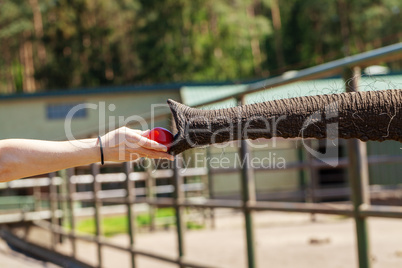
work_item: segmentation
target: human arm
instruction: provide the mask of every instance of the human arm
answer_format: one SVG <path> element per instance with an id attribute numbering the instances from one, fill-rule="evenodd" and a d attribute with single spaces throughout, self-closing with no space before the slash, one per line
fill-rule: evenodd
<path id="1" fill-rule="evenodd" d="M 100 162 L 100 145 L 98 139 L 88 139 L 69 141 L 50 141 L 19 139 L 14 139 L 0 140 L 0 182 L 4 182 L 35 175 L 46 173 L 77 166 Z M 167 147 L 144 137 L 149 133 L 123 127 L 116 130 L 112 131 L 101 137 L 105 161 L 117 161 L 122 162 L 135 160 L 141 157 L 158 158 L 162 158 L 173 160 L 173 156 L 166 153 Z"/>

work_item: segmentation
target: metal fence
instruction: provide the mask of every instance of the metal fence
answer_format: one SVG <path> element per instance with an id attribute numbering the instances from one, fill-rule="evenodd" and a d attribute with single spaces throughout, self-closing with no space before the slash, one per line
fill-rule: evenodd
<path id="1" fill-rule="evenodd" d="M 60 235 L 72 240 L 72 257 L 77 255 L 76 240 L 90 241 L 97 245 L 97 267 L 103 267 L 102 247 L 109 247 L 131 254 L 131 265 L 136 268 L 136 256 L 143 256 L 175 264 L 181 267 L 210 267 L 199 263 L 194 263 L 186 258 L 184 240 L 184 214 L 183 209 L 188 207 L 209 209 L 228 208 L 240 210 L 244 215 L 247 252 L 247 263 L 249 268 L 256 268 L 253 220 L 254 211 L 276 211 L 314 213 L 343 215 L 354 218 L 356 231 L 359 267 L 364 268 L 370 267 L 369 246 L 366 221 L 367 217 L 402 218 L 402 207 L 374 206 L 370 204 L 368 173 L 368 163 L 378 164 L 401 161 L 401 157 L 375 157 L 367 158 L 366 145 L 358 140 L 349 140 L 348 145 L 348 158 L 340 160 L 340 164 L 348 169 L 350 187 L 352 200 L 351 204 L 277 202 L 257 201 L 254 174 L 258 169 L 253 169 L 248 161 L 249 145 L 242 140 L 239 152 L 240 158 L 245 164 L 242 169 L 236 172 L 241 172 L 241 200 L 219 200 L 215 199 L 195 200 L 186 198 L 184 192 L 193 190 L 204 191 L 201 184 L 194 188 L 184 183 L 184 177 L 202 176 L 206 186 L 215 172 L 235 172 L 237 170 L 216 171 L 205 168 L 195 168 L 181 169 L 182 159 L 179 155 L 175 160 L 172 170 L 159 170 L 155 173 L 143 172 L 134 172 L 132 163 L 123 163 L 124 172 L 117 174 L 101 174 L 99 164 L 92 164 L 90 175 L 75 175 L 73 169 L 67 170 L 64 191 L 60 188 L 63 184 L 61 179 L 52 174 L 40 182 L 49 186 L 49 194 L 35 191 L 37 200 L 49 200 L 50 211 L 46 212 L 40 210 L 40 204 L 37 208 L 36 214 L 22 213 L 14 215 L 21 220 L 34 220 L 36 225 L 51 232 L 54 245 Z M 220 99 L 219 101 L 234 97 L 240 104 L 245 104 L 245 95 L 264 89 L 302 80 L 323 77 L 334 74 L 344 73 L 346 79 L 353 81 L 346 90 L 353 91 L 358 90 L 358 79 L 360 75 L 360 67 L 377 62 L 386 61 L 402 56 L 402 43 L 397 44 L 297 72 L 292 78 L 277 77 L 249 85 L 248 91 L 229 97 Z M 177 236 L 177 259 L 137 249 L 135 243 L 134 204 L 145 204 L 154 207 L 173 207 L 175 211 L 175 225 Z M 124 204 L 126 210 L 130 245 L 126 247 L 110 243 L 102 237 L 101 210 L 104 203 Z M 96 225 L 96 236 L 77 234 L 76 229 L 76 217 L 78 212 L 73 203 L 77 201 L 89 201 L 94 203 L 92 211 Z M 174 195 L 170 198 L 155 198 L 156 187 L 152 181 L 158 178 L 172 178 L 173 188 L 169 188 Z M 286 168 L 308 171 L 320 168 L 323 164 L 311 159 L 292 163 Z M 102 189 L 101 184 L 111 180 L 123 182 L 125 188 L 106 194 Z M 68 220 L 71 228 L 67 230 L 59 225 L 58 219 L 63 216 L 63 211 L 69 214 Z M 90 183 L 94 189 L 88 192 L 77 192 L 78 183 Z M 137 189 L 134 184 L 140 180 L 145 180 L 149 182 L 146 189 Z M 305 191 L 306 200 L 311 193 L 308 187 Z M 61 204 L 66 204 L 68 209 L 60 210 Z M 50 218 L 50 223 L 42 219 Z M 147 197 L 139 197 L 140 193 Z M 40 186 L 34 184 L 34 189 Z"/>

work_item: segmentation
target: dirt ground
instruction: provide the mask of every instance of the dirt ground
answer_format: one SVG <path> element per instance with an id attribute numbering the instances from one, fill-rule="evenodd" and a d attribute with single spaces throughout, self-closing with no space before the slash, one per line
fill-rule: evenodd
<path id="1" fill-rule="evenodd" d="M 254 217 L 256 249 L 256 256 L 258 267 L 305 268 L 315 267 L 336 268 L 346 268 L 357 267 L 356 251 L 354 229 L 354 220 L 337 216 L 318 215 L 313 223 L 309 214 L 266 212 L 257 212 Z M 185 246 L 187 259 L 216 267 L 229 268 L 241 268 L 246 267 L 246 248 L 242 214 L 224 210 L 219 210 L 215 230 L 208 227 L 202 230 L 186 231 L 185 236 Z M 368 223 L 370 244 L 372 255 L 372 267 L 385 268 L 402 267 L 402 220 L 371 218 Z M 136 236 L 136 244 L 138 248 L 173 257 L 177 256 L 176 234 L 173 229 L 169 231 L 160 231 L 153 233 L 141 233 Z M 130 267 L 128 254 L 104 247 L 104 267 L 121 268 Z M 78 242 L 78 256 L 80 260 L 96 265 L 96 249 L 94 245 L 84 242 Z M 168 268 L 177 266 L 144 257 L 137 257 L 137 268 Z M 30 238 L 51 241 L 49 236 L 37 230 L 30 233 Z M 120 245 L 128 244 L 128 239 L 126 235 L 117 235 L 109 240 Z M 18 266 L 5 264 L 0 262 L 0 267 L 38 267 L 20 262 Z M 71 246 L 67 242 L 59 246 L 59 250 L 68 253 Z M 3 256 L 4 252 L 0 252 L 0 260 Z M 43 264 L 39 267 L 49 267 Z"/>

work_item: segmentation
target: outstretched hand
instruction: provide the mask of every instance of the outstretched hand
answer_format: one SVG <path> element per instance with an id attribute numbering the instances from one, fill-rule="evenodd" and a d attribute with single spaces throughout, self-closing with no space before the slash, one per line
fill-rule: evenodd
<path id="1" fill-rule="evenodd" d="M 92 164 L 101 160 L 99 139 L 93 138 L 91 139 L 75 140 L 59 142 L 39 140 L 13 139 L 0 140 L 0 182 L 4 182 L 25 177 L 37 175 L 77 166 Z M 122 162 L 135 160 L 141 157 L 158 158 L 173 160 L 173 156 L 167 153 L 167 147 L 147 138 L 148 131 L 133 130 L 125 127 L 122 127 L 106 134 L 101 137 L 104 160 L 109 161 L 118 161 Z"/>
<path id="2" fill-rule="evenodd" d="M 131 129 L 126 127 L 121 127 L 102 136 L 101 139 L 104 151 L 105 161 L 133 161 L 142 157 L 161 159 L 174 160 L 173 156 L 167 153 L 168 148 L 164 145 L 149 139 L 146 137 L 150 130 L 144 131 Z"/>

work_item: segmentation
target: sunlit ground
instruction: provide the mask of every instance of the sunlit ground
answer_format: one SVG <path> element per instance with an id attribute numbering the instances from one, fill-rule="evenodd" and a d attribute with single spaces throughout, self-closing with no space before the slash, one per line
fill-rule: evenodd
<path id="1" fill-rule="evenodd" d="M 255 227 L 256 255 L 258 267 L 310 268 L 311 267 L 342 268 L 358 267 L 356 254 L 354 226 L 354 221 L 346 217 L 317 215 L 316 222 L 311 222 L 311 214 L 267 212 L 260 212 L 255 214 L 254 223 Z M 185 234 L 185 246 L 187 259 L 216 267 L 237 268 L 246 267 L 245 231 L 243 225 L 243 217 L 241 213 L 235 213 L 230 210 L 221 209 L 217 211 L 216 226 L 213 230 L 208 219 L 205 224 L 205 228 L 197 230 L 188 230 Z M 373 267 L 402 267 L 402 220 L 370 218 L 368 224 Z M 153 233 L 143 232 L 136 235 L 136 244 L 137 248 L 177 258 L 177 238 L 174 226 L 166 230 L 161 229 Z M 104 247 L 103 252 L 105 267 L 130 267 L 129 255 L 109 248 Z M 96 245 L 85 242 L 78 242 L 78 258 L 96 266 Z M 160 268 L 177 267 L 177 265 L 168 264 L 144 257 L 137 257 L 137 267 L 153 268 Z M 50 236 L 42 231 L 32 231 L 28 238 L 43 241 L 50 241 Z M 121 245 L 128 245 L 128 237 L 124 233 L 107 238 L 112 242 Z M 71 244 L 67 241 L 57 248 L 64 253 L 71 253 Z"/>

